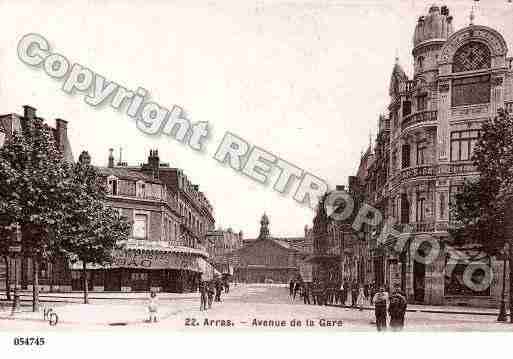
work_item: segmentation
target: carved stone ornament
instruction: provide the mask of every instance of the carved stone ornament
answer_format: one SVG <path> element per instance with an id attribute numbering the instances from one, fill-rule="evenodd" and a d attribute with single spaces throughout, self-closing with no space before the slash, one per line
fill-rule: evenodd
<path id="1" fill-rule="evenodd" d="M 495 30 L 485 26 L 478 25 L 474 25 L 470 28 L 465 28 L 460 30 L 452 35 L 451 36 L 441 50 L 441 54 L 439 59 L 439 63 L 446 63 L 451 62 L 454 55 L 457 50 L 466 43 L 470 41 L 479 41 L 486 44 L 490 48 L 491 56 L 493 57 L 506 55 L 507 50 L 507 46 L 502 35 Z M 472 29 L 472 32 L 468 31 Z"/>
<path id="2" fill-rule="evenodd" d="M 492 80 L 493 85 L 496 86 L 501 86 L 503 84 L 504 78 L 502 77 L 494 77 Z"/>

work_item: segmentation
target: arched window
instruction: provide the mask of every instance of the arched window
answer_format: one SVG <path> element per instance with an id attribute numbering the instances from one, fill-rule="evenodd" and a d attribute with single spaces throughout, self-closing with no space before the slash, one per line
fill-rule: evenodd
<path id="1" fill-rule="evenodd" d="M 489 68 L 491 67 L 491 56 L 490 51 L 487 46 L 481 43 L 477 42 L 469 42 L 458 49 L 455 54 L 453 60 L 453 72 L 457 72 L 472 71 Z"/>
<path id="2" fill-rule="evenodd" d="M 417 61 L 418 65 L 418 71 L 422 71 L 424 66 L 424 58 L 423 56 L 419 56 Z"/>

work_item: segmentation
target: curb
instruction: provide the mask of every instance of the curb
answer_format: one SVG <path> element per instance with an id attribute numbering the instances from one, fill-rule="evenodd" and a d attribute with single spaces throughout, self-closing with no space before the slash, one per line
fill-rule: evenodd
<path id="1" fill-rule="evenodd" d="M 442 314 L 446 314 L 469 315 L 493 316 L 496 316 L 499 314 L 497 313 L 489 312 L 471 311 L 463 311 L 447 310 L 425 309 L 407 309 L 406 312 L 416 313 L 423 313 Z M 346 305 L 329 304 L 325 306 L 344 308 L 350 309 L 354 309 L 356 308 Z M 363 307 L 363 310 L 368 310 L 370 311 L 375 309 L 372 307 Z"/>

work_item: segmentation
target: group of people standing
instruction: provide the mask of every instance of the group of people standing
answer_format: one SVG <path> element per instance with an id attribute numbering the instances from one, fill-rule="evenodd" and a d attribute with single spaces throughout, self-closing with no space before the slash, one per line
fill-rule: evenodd
<path id="1" fill-rule="evenodd" d="M 373 297 L 373 302 L 375 309 L 376 326 L 378 331 L 383 331 L 387 329 L 387 314 L 391 317 L 389 322 L 391 330 L 398 331 L 404 329 L 405 315 L 407 307 L 407 302 L 405 294 L 401 291 L 400 287 L 396 286 L 392 294 L 390 296 L 382 285 Z"/>
<path id="2" fill-rule="evenodd" d="M 200 310 L 204 310 L 211 309 L 213 302 L 221 302 L 221 295 L 224 289 L 225 293 L 229 293 L 229 282 L 223 280 L 219 278 L 214 279 L 209 281 L 202 281 L 199 283 L 200 301 Z"/>
<path id="3" fill-rule="evenodd" d="M 351 281 L 347 280 L 340 283 L 334 281 L 326 282 L 319 281 L 309 282 L 304 282 L 300 280 L 291 280 L 289 284 L 289 291 L 290 297 L 294 300 L 299 295 L 303 298 L 304 304 L 328 305 L 333 304 L 338 304 L 345 305 L 350 298 L 350 306 L 354 308 L 358 308 L 362 309 L 366 302 L 369 302 L 371 297 L 371 289 L 369 285 L 363 285 L 359 284 L 355 281 Z"/>
<path id="4" fill-rule="evenodd" d="M 345 280 L 340 283 L 316 281 L 312 282 L 305 282 L 299 279 L 292 279 L 289 283 L 289 294 L 293 302 L 298 296 L 303 298 L 304 304 L 325 305 L 335 305 L 337 304 L 348 307 L 363 310 L 365 305 L 374 306 L 375 323 L 378 331 L 386 330 L 387 326 L 387 315 L 390 315 L 390 328 L 393 330 L 400 330 L 404 327 L 405 315 L 407 307 L 407 301 L 405 295 L 397 285 L 391 295 L 386 291 L 384 286 L 379 287 L 372 283 L 363 285 L 358 283 L 357 281 Z"/>

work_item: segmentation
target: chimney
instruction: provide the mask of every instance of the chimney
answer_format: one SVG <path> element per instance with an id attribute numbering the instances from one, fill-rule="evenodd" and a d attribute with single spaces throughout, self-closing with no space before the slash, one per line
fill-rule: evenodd
<path id="1" fill-rule="evenodd" d="M 36 109 L 28 105 L 25 105 L 23 106 L 24 110 L 24 118 L 29 120 L 33 120 L 36 116 Z"/>
<path id="2" fill-rule="evenodd" d="M 148 162 L 149 166 L 153 173 L 153 177 L 156 179 L 160 178 L 159 177 L 159 172 L 160 162 L 159 158 L 158 151 L 157 149 L 153 150 L 150 150 L 150 154 L 148 158 Z"/>
<path id="3" fill-rule="evenodd" d="M 113 153 L 114 149 L 110 148 L 109 150 L 108 165 L 109 168 L 113 168 L 114 166 L 114 158 Z"/>
<path id="4" fill-rule="evenodd" d="M 64 146 L 66 142 L 67 134 L 67 121 L 58 118 L 55 120 L 56 124 L 56 138 L 58 143 L 58 147 L 61 152 L 64 152 Z"/>
<path id="5" fill-rule="evenodd" d="M 82 151 L 82 152 L 79 157 L 79 162 L 83 164 L 90 165 L 91 163 L 91 157 L 87 151 Z"/>

